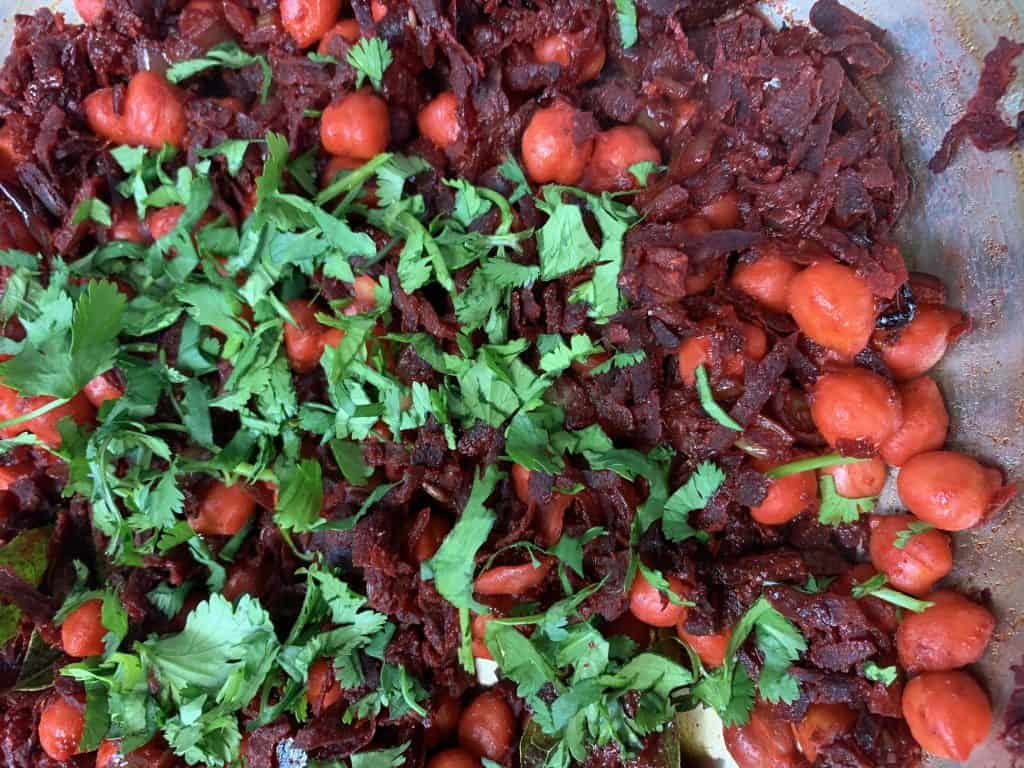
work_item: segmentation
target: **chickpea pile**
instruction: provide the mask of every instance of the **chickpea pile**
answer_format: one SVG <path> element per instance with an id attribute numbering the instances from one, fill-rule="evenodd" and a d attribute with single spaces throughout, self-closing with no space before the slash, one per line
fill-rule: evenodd
<path id="1" fill-rule="evenodd" d="M 965 668 L 981 659 L 997 622 L 987 607 L 939 584 L 953 569 L 952 533 L 985 524 L 1014 493 L 1001 472 L 959 452 L 944 449 L 950 420 L 942 394 L 930 372 L 967 325 L 960 312 L 942 305 L 922 304 L 907 326 L 888 336 L 875 331 L 881 298 L 861 272 L 824 254 L 812 259 L 772 244 L 741 258 L 728 274 L 687 275 L 679 295 L 703 292 L 720 279 L 768 312 L 789 317 L 819 352 L 821 374 L 806 395 L 810 420 L 831 450 L 863 461 L 770 479 L 765 499 L 748 511 L 759 526 L 784 526 L 819 502 L 819 477 L 828 475 L 840 497 L 877 497 L 893 469 L 905 514 L 871 515 L 868 574 L 883 573 L 892 587 L 934 604 L 921 613 L 905 613 L 895 631 L 899 666 L 909 677 L 902 694 L 902 713 L 916 741 L 931 755 L 964 762 L 991 731 L 993 713 L 986 693 Z M 618 124 L 598 131 L 569 95 L 546 96 L 532 112 L 520 136 L 519 157 L 530 183 L 579 186 L 592 193 L 623 192 L 640 186 L 633 168 L 644 162 L 657 169 L 667 159 L 644 127 Z M 87 96 L 82 108 L 94 135 L 115 145 L 186 148 L 186 92 L 155 72 L 142 70 L 130 77 L 122 94 L 104 87 Z M 435 695 L 426 721 L 427 768 L 479 768 L 483 758 L 501 763 L 511 753 L 520 727 L 519 716 L 501 689 L 490 689 L 465 700 Z M 784 722 L 759 702 L 746 726 L 726 728 L 726 743 L 741 768 L 802 766 L 857 723 L 857 711 L 845 704 L 813 703 L 800 723 Z M 342 92 L 323 110 L 319 125 L 324 186 L 341 170 L 355 168 L 391 147 L 393 116 L 386 98 L 370 87 Z M 680 342 L 673 364 L 683 385 L 694 388 L 699 365 L 713 372 L 715 388 L 741 387 L 746 369 L 767 355 L 770 340 L 761 326 L 734 317 L 698 329 Z M 724 664 L 731 629 L 705 636 L 686 631 L 687 601 L 695 586 L 671 575 L 666 580 L 678 603 L 638 573 L 628 594 L 628 610 L 641 627 L 672 630 L 710 669 Z M 532 563 L 492 566 L 475 579 L 474 590 L 493 610 L 472 617 L 474 655 L 487 660 L 486 625 L 547 580 L 555 559 L 542 556 Z M 279 0 L 280 25 L 299 48 L 328 53 L 335 44 L 353 45 L 363 33 L 355 19 L 342 17 L 341 0 Z M 115 371 L 94 378 L 79 394 L 51 412 L 2 431 L 4 438 L 28 430 L 50 446 L 60 446 L 57 423 L 67 415 L 83 425 L 95 421 L 97 410 L 125 393 Z M 295 322 L 284 326 L 284 350 L 294 373 L 313 371 L 327 347 L 338 347 L 345 333 L 318 321 L 316 300 L 295 299 L 286 306 Z M 256 515 L 256 502 L 245 487 L 214 482 L 206 486 L 189 523 L 202 536 L 231 537 Z M 576 32 L 560 32 L 539 38 L 531 47 L 535 63 L 564 68 L 577 86 L 600 77 L 608 54 L 603 44 Z M 52 760 L 69 760 L 76 754 L 84 725 L 83 703 L 55 692 L 41 712 L 37 733 L 42 747 Z M 446 89 L 423 103 L 414 121 L 420 137 L 442 153 L 466 141 L 465 106 Z M 538 520 L 543 546 L 552 546 L 560 539 L 574 496 L 557 490 L 538 495 L 529 469 L 516 463 L 511 473 L 515 495 Z M 59 628 L 64 653 L 79 660 L 104 653 L 101 600 L 89 600 L 72 612 Z M 115 207 L 109 238 L 150 244 L 174 231 L 184 206 L 165 207 L 140 220 L 131 206 Z M 741 226 L 746 203 L 741 192 L 729 191 L 706 203 L 686 226 L 700 235 Z M 328 658 L 311 665 L 306 696 L 311 713 L 318 715 L 338 703 L 343 695 Z M 431 558 L 452 527 L 452 520 L 428 510 L 423 531 L 408 553 L 417 564 Z M 0 420 L 11 419 L 45 405 L 49 398 L 25 398 L 0 384 Z M 363 275 L 350 286 L 352 315 L 374 308 L 377 282 Z M 171 766 L 174 757 L 156 740 L 131 754 L 149 766 Z M 709 138 L 701 131 L 684 151 L 681 162 L 696 169 L 707 161 Z M 118 741 L 105 741 L 96 755 L 96 768 L 115 768 L 121 755 Z M 102 1 L 75 0 L 82 18 L 93 23 L 103 11 Z M 864 351 L 875 353 L 889 375 L 857 363 Z M 388 6 L 375 0 L 369 7 L 375 23 L 386 18 Z M 752 467 L 763 473 L 780 463 L 756 458 Z M 197 224 L 198 230 L 215 219 L 212 211 Z M 678 119 L 684 123 L 691 108 L 683 104 Z M 238 571 L 234 589 L 251 575 Z"/>

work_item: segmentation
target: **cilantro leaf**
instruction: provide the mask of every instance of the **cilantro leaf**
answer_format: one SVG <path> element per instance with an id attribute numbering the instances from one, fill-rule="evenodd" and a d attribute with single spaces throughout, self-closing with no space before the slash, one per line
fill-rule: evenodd
<path id="1" fill-rule="evenodd" d="M 90 220 L 109 227 L 112 223 L 110 206 L 101 200 L 94 198 L 89 198 L 82 201 L 75 210 L 72 217 L 72 224 L 76 225 Z"/>
<path id="2" fill-rule="evenodd" d="M 197 150 L 197 154 L 201 157 L 211 157 L 219 155 L 224 157 L 230 176 L 236 176 L 240 170 L 244 160 L 246 152 L 253 140 L 247 139 L 228 139 L 216 146 Z"/>
<path id="3" fill-rule="evenodd" d="M 601 254 L 586 230 L 580 206 L 556 200 L 550 202 L 537 204 L 548 214 L 548 219 L 536 233 L 541 279 L 547 281 L 556 279 L 577 271 L 598 261 Z"/>
<path id="4" fill-rule="evenodd" d="M 272 72 L 267 58 L 262 55 L 254 55 L 244 51 L 234 40 L 216 45 L 211 48 L 201 57 L 175 63 L 167 71 L 166 76 L 169 82 L 176 84 L 212 68 L 221 67 L 237 70 L 257 63 L 262 70 L 263 78 L 260 94 L 260 103 L 266 103 L 271 85 Z"/>
<path id="5" fill-rule="evenodd" d="M 532 471 L 539 471 L 552 475 L 558 475 L 564 468 L 564 462 L 561 456 L 551 451 L 550 444 L 550 431 L 561 426 L 561 413 L 555 414 L 551 408 L 529 412 L 521 410 L 514 415 L 505 431 L 505 450 L 510 459 Z"/>
<path id="6" fill-rule="evenodd" d="M 906 528 L 899 531 L 894 538 L 894 547 L 900 549 L 904 549 L 913 537 L 933 529 L 934 525 L 918 520 L 914 520 L 909 522 Z"/>
<path id="7" fill-rule="evenodd" d="M 646 360 L 646 351 L 642 348 L 632 352 L 619 352 L 603 362 L 594 367 L 590 372 L 590 376 L 597 376 L 608 372 L 613 369 L 618 369 L 635 366 Z"/>
<path id="8" fill-rule="evenodd" d="M 557 681 L 556 671 L 535 647 L 531 641 L 513 627 L 492 621 L 487 624 L 485 635 L 485 643 L 503 674 L 517 683 L 517 695 L 524 698 L 536 695 L 547 684 Z"/>
<path id="9" fill-rule="evenodd" d="M 350 758 L 351 768 L 397 768 L 406 763 L 405 753 L 411 742 L 404 743 L 392 748 L 354 754 Z"/>
<path id="10" fill-rule="evenodd" d="M 834 478 L 826 474 L 819 477 L 819 489 L 820 497 L 819 520 L 822 524 L 835 526 L 856 522 L 860 515 L 869 513 L 874 507 L 877 497 L 852 498 L 842 497 L 836 490 Z"/>
<path id="11" fill-rule="evenodd" d="M 726 475 L 717 465 L 710 461 L 703 461 L 696 469 L 689 479 L 669 497 L 665 504 L 662 525 L 666 537 L 671 541 L 681 541 L 696 535 L 696 531 L 689 525 L 688 516 L 690 512 L 704 509 L 712 497 L 725 480 Z"/>
<path id="12" fill-rule="evenodd" d="M 635 45 L 638 39 L 637 14 L 636 6 L 632 0 L 615 0 L 616 14 L 621 42 L 624 49 L 627 49 Z"/>
<path id="13" fill-rule="evenodd" d="M 635 178 L 641 187 L 646 187 L 648 183 L 649 177 L 652 173 L 658 173 L 664 171 L 665 167 L 651 161 L 643 161 L 629 166 L 628 170 Z"/>
<path id="14" fill-rule="evenodd" d="M 508 181 L 512 182 L 515 186 L 512 193 L 508 197 L 510 203 L 515 203 L 525 195 L 530 194 L 530 186 L 523 169 L 514 155 L 508 154 L 505 159 L 498 167 L 498 173 Z"/>
<path id="15" fill-rule="evenodd" d="M 894 666 L 880 667 L 875 661 L 869 661 L 864 664 L 863 670 L 865 678 L 873 682 L 880 682 L 887 686 L 892 685 L 896 680 L 898 676 L 898 669 Z"/>
<path id="16" fill-rule="evenodd" d="M 59 398 L 71 398 L 81 390 L 91 379 L 113 367 L 118 351 L 117 339 L 126 303 L 125 297 L 112 282 L 92 281 L 75 302 L 72 320 L 66 325 L 57 318 L 47 335 L 39 339 L 28 338 L 22 351 L 13 358 L 0 364 L 0 376 L 6 385 L 19 391 L 23 395 L 49 395 Z M 71 305 L 65 294 L 58 294 L 55 298 L 58 304 Z"/>
<path id="17" fill-rule="evenodd" d="M 935 605 L 932 602 L 915 598 L 886 586 L 888 579 L 885 574 L 877 574 L 864 582 L 854 583 L 851 593 L 854 598 L 859 599 L 864 597 L 871 596 L 910 611 L 920 613 Z"/>
<path id="18" fill-rule="evenodd" d="M 286 530 L 301 532 L 309 531 L 321 526 L 324 522 L 320 515 L 323 497 L 322 469 L 320 462 L 314 459 L 308 459 L 279 472 L 280 484 L 280 493 L 274 515 L 278 526 Z"/>
<path id="19" fill-rule="evenodd" d="M 693 602 L 681 598 L 671 587 L 667 579 L 659 570 L 650 568 L 645 565 L 641 562 L 638 562 L 638 567 L 645 580 L 668 600 L 672 604 L 678 606 L 694 606 Z"/>
<path id="20" fill-rule="evenodd" d="M 193 586 L 192 582 L 186 581 L 176 587 L 171 586 L 168 582 L 162 582 L 147 594 L 147 599 L 170 620 L 182 609 L 185 599 Z"/>
<path id="21" fill-rule="evenodd" d="M 361 87 L 364 81 L 368 78 L 375 90 L 380 90 L 384 73 L 393 61 L 393 57 L 386 41 L 377 37 L 369 38 L 362 36 L 355 45 L 350 48 L 346 58 L 348 63 L 357 71 L 356 88 Z"/>
<path id="22" fill-rule="evenodd" d="M 715 400 L 709 381 L 705 366 L 701 364 L 695 369 L 696 383 L 701 404 L 706 413 L 721 425 L 733 430 L 743 432 L 743 427 L 733 419 L 725 411 Z"/>

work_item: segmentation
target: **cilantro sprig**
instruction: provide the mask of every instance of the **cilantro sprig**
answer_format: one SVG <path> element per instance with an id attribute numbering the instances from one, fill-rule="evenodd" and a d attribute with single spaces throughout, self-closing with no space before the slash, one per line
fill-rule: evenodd
<path id="1" fill-rule="evenodd" d="M 935 605 L 932 602 L 915 598 L 886 586 L 888 579 L 885 574 L 877 574 L 866 581 L 854 584 L 851 595 L 858 600 L 864 597 L 871 596 L 912 612 L 920 613 Z"/>
<path id="2" fill-rule="evenodd" d="M 217 45 L 209 49 L 204 56 L 175 63 L 167 71 L 166 76 L 169 81 L 176 84 L 215 67 L 238 70 L 251 65 L 260 65 L 263 77 L 260 93 L 260 102 L 265 104 L 269 96 L 272 74 L 270 64 L 265 56 L 246 52 L 235 41 L 228 41 Z"/>
<path id="3" fill-rule="evenodd" d="M 701 405 L 707 414 L 721 425 L 735 431 L 742 432 L 744 428 L 730 416 L 716 401 L 710 384 L 705 366 L 701 364 L 696 367 L 695 372 L 696 383 Z"/>

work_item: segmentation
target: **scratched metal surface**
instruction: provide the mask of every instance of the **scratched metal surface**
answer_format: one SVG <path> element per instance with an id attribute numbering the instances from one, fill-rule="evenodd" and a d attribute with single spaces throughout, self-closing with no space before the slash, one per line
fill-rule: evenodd
<path id="1" fill-rule="evenodd" d="M 952 413 L 952 446 L 1004 467 L 1012 479 L 1024 484 L 1024 274 L 1024 162 L 1019 151 L 983 154 L 968 145 L 945 175 L 933 177 L 924 166 L 948 125 L 960 115 L 977 81 L 981 59 L 1001 35 L 1024 38 L 1024 0 L 844 0 L 852 8 L 889 31 L 889 48 L 897 59 L 893 71 L 882 80 L 879 96 L 890 105 L 903 132 L 905 155 L 914 180 L 914 192 L 900 232 L 901 245 L 912 267 L 943 276 L 950 290 L 951 300 L 974 317 L 975 331 L 957 344 L 936 371 Z M 995 737 L 1012 683 L 1010 668 L 1024 657 L 1024 505 L 1019 501 L 997 520 L 978 530 L 957 537 L 955 583 L 969 590 L 988 590 L 999 620 L 996 641 L 975 670 L 990 692 L 996 707 L 997 724 L 988 742 L 972 754 L 972 768 L 1009 768 L 1009 758 Z M 720 726 L 711 719 L 698 719 L 687 726 L 692 741 L 702 743 L 716 765 L 733 765 L 722 748 Z M 42 3 L 27 0 L 0 0 L 0 52 L 8 49 L 15 13 L 29 11 Z M 765 0 L 764 12 L 781 21 L 805 20 L 813 0 Z M 1006 107 L 1013 116 L 1024 106 L 1024 80 L 1022 76 L 1007 95 Z M 71 2 L 47 4 L 74 13 Z M 882 503 L 894 509 L 898 503 L 890 493 Z"/>

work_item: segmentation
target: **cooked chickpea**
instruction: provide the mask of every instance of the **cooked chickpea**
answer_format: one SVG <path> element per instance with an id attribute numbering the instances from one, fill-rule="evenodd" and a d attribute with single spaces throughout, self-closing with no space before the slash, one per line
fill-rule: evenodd
<path id="1" fill-rule="evenodd" d="M 791 279 L 788 294 L 788 309 L 800 329 L 807 337 L 847 359 L 851 359 L 866 346 L 873 332 L 875 321 L 874 298 L 866 282 L 851 268 L 829 261 L 820 261 L 808 267 Z"/>
<path id="2" fill-rule="evenodd" d="M 731 726 L 724 729 L 725 744 L 730 754 L 740 768 L 797 768 L 804 764 L 797 750 L 795 737 L 789 723 L 775 718 L 765 705 L 758 703 L 751 712 L 749 722 L 743 726 Z"/>
<path id="3" fill-rule="evenodd" d="M 677 634 L 680 639 L 696 652 L 702 663 L 709 668 L 720 667 L 724 662 L 728 644 L 731 636 L 732 630 L 728 628 L 718 633 L 710 635 L 696 635 L 688 633 L 684 627 L 684 623 L 680 622 L 676 627 Z"/>
<path id="4" fill-rule="evenodd" d="M 900 396 L 893 385 L 877 374 L 863 368 L 850 368 L 825 374 L 818 379 L 811 394 L 811 412 L 813 420 L 824 438 L 831 446 L 845 452 L 853 449 L 861 452 L 877 450 L 882 443 L 898 430 L 902 423 L 902 406 Z"/>
<path id="5" fill-rule="evenodd" d="M 79 424 L 91 424 L 95 418 L 95 410 L 84 394 L 80 392 L 68 402 L 42 415 L 20 424 L 0 429 L 0 437 L 9 438 L 28 431 L 53 448 L 60 447 L 62 440 L 58 426 L 63 419 L 70 418 Z M 6 420 L 22 416 L 43 407 L 55 399 L 47 396 L 20 397 L 15 390 L 0 385 L 0 419 Z"/>
<path id="6" fill-rule="evenodd" d="M 374 22 L 379 24 L 388 13 L 388 5 L 380 0 L 371 0 L 370 4 L 371 14 Z"/>
<path id="7" fill-rule="evenodd" d="M 780 525 L 790 521 L 814 505 L 818 498 L 818 489 L 816 473 L 812 470 L 789 475 L 779 478 L 768 480 L 768 490 L 766 498 L 757 506 L 750 508 L 751 518 L 763 525 Z M 770 462 L 757 461 L 754 466 L 760 471 L 767 471 L 773 466 Z"/>
<path id="8" fill-rule="evenodd" d="M 320 41 L 317 51 L 319 55 L 328 55 L 331 41 L 336 38 L 340 38 L 350 45 L 357 43 L 361 36 L 361 31 L 358 22 L 354 19 L 346 19 L 340 21 L 325 34 Z"/>
<path id="9" fill-rule="evenodd" d="M 279 0 L 278 4 L 282 26 L 300 48 L 307 48 L 325 36 L 337 20 L 341 4 L 340 0 Z"/>
<path id="10" fill-rule="evenodd" d="M 83 707 L 69 702 L 62 695 L 54 694 L 41 712 L 38 728 L 39 742 L 46 754 L 54 761 L 67 761 L 77 754 L 84 728 L 84 714 Z"/>
<path id="11" fill-rule="evenodd" d="M 505 759 L 511 747 L 516 731 L 516 721 L 512 710 L 500 691 L 492 689 L 479 694 L 463 711 L 458 726 L 458 737 L 460 746 L 475 756 L 501 762 Z"/>
<path id="12" fill-rule="evenodd" d="M 84 23 L 88 25 L 92 25 L 98 20 L 104 9 L 105 5 L 105 0 L 74 0 L 74 5 L 76 10 Z"/>
<path id="13" fill-rule="evenodd" d="M 606 51 L 604 46 L 599 44 L 587 46 L 586 50 L 580 50 L 582 43 L 580 35 L 569 33 L 555 33 L 539 39 L 534 43 L 533 50 L 536 61 L 543 64 L 557 64 L 564 70 L 571 66 L 574 54 L 580 58 L 580 70 L 575 82 L 579 84 L 595 79 L 601 72 L 606 61 Z"/>
<path id="14" fill-rule="evenodd" d="M 904 689 L 902 699 L 903 715 L 913 736 L 925 751 L 938 757 L 966 763 L 975 748 L 988 736 L 992 726 L 993 715 L 987 695 L 969 674 L 959 671 L 926 673 L 912 679 Z"/>
<path id="15" fill-rule="evenodd" d="M 301 373 L 313 370 L 318 364 L 323 354 L 325 343 L 323 335 L 325 327 L 316 320 L 314 308 L 305 300 L 298 299 L 289 302 L 287 307 L 296 324 L 284 323 L 284 344 L 290 367 L 295 371 Z"/>
<path id="16" fill-rule="evenodd" d="M 340 701 L 342 696 L 342 690 L 336 678 L 333 663 L 330 659 L 322 658 L 313 662 L 309 667 L 307 679 L 307 700 L 313 715 L 318 715 Z"/>
<path id="17" fill-rule="evenodd" d="M 1002 474 L 997 470 L 984 467 L 972 458 L 952 451 L 933 451 L 915 455 L 903 465 L 897 479 L 897 490 L 902 501 L 915 516 L 941 530 L 954 531 L 963 530 L 978 525 L 992 510 L 992 502 L 996 492 L 1002 490 Z"/>
<path id="18" fill-rule="evenodd" d="M 575 127 L 579 112 L 564 101 L 556 101 L 552 106 L 535 111 L 522 137 L 521 150 L 525 170 L 532 181 L 539 184 L 553 182 L 569 185 L 576 185 L 583 176 L 593 152 L 594 141 L 591 137 L 579 142 Z"/>
<path id="19" fill-rule="evenodd" d="M 644 130 L 635 126 L 619 126 L 597 134 L 595 138 L 590 163 L 586 170 L 584 183 L 587 188 L 596 191 L 628 190 L 637 187 L 637 179 L 629 170 L 631 166 L 643 162 L 661 163 L 660 153 Z"/>
<path id="20" fill-rule="evenodd" d="M 386 149 L 390 139 L 390 128 L 388 107 L 385 101 L 367 88 L 349 94 L 328 106 L 322 114 L 320 130 L 322 143 L 327 152 L 334 155 L 361 160 L 369 160 Z"/>
<path id="21" fill-rule="evenodd" d="M 788 296 L 791 282 L 800 271 L 800 267 L 785 257 L 779 248 L 764 249 L 760 254 L 750 260 L 742 260 L 734 269 L 730 282 L 733 287 L 753 298 L 760 304 L 776 313 L 784 313 L 788 311 Z"/>
<path id="22" fill-rule="evenodd" d="M 107 630 L 102 623 L 102 600 L 94 599 L 83 603 L 66 617 L 61 627 L 61 640 L 64 651 L 70 656 L 81 658 L 102 655 L 105 649 L 104 640 Z"/>
<path id="23" fill-rule="evenodd" d="M 133 75 L 128 84 L 124 99 L 123 112 L 118 115 L 114 109 L 112 89 L 106 88 L 98 90 L 86 97 L 84 104 L 87 120 L 92 130 L 98 135 L 115 143 L 147 146 L 154 149 L 162 148 L 165 143 L 177 147 L 183 144 L 187 129 L 182 93 L 161 75 L 151 71 L 141 71 Z"/>
<path id="24" fill-rule="evenodd" d="M 425 746 L 430 750 L 434 749 L 438 746 L 449 741 L 457 732 L 459 720 L 462 712 L 462 706 L 459 699 L 445 693 L 440 693 L 429 711 L 429 716 L 424 733 Z"/>
<path id="25" fill-rule="evenodd" d="M 98 409 L 106 402 L 118 399 L 123 395 L 124 391 L 120 386 L 113 381 L 105 373 L 95 377 L 87 383 L 83 390 L 84 395 L 93 406 Z"/>
<path id="26" fill-rule="evenodd" d="M 819 749 L 833 743 L 837 737 L 852 730 L 857 720 L 857 714 L 849 707 L 842 704 L 824 704 L 816 703 L 809 706 L 804 717 L 795 727 L 796 739 L 802 754 L 813 764 L 816 760 Z"/>
<path id="27" fill-rule="evenodd" d="M 935 604 L 920 613 L 906 613 L 897 631 L 895 639 L 901 665 L 911 673 L 948 671 L 977 662 L 982 656 L 991 639 L 995 624 L 994 616 L 984 607 L 951 590 L 942 590 L 928 595 L 926 599 Z"/>
<path id="28" fill-rule="evenodd" d="M 947 307 L 932 305 L 918 306 L 914 319 L 890 341 L 883 341 L 880 345 L 881 356 L 897 381 L 907 381 L 923 374 L 939 362 L 946 352 L 948 345 L 954 341 L 969 327 L 969 323 L 960 312 Z"/>
<path id="29" fill-rule="evenodd" d="M 431 513 L 426 526 L 423 532 L 416 542 L 413 548 L 413 558 L 417 563 L 421 563 L 431 558 L 438 550 L 451 528 L 451 524 L 442 515 Z"/>
<path id="30" fill-rule="evenodd" d="M 198 514 L 189 520 L 191 527 L 198 533 L 205 535 L 231 536 L 239 532 L 248 522 L 255 510 L 255 502 L 242 485 L 226 485 L 220 482 L 214 482 L 206 492 L 199 505 Z"/>
<path id="31" fill-rule="evenodd" d="M 516 565 L 493 567 L 476 578 L 474 585 L 474 591 L 481 595 L 489 596 L 506 595 L 521 595 L 538 587 L 543 583 L 551 569 L 552 563 L 549 558 L 541 558 L 538 566 L 534 566 L 532 562 Z"/>
<path id="32" fill-rule="evenodd" d="M 453 92 L 445 91 L 437 96 L 421 109 L 417 118 L 417 122 L 420 133 L 441 149 L 445 149 L 454 144 L 459 138 L 461 130 L 458 114 L 458 107 L 457 100 Z"/>
<path id="33" fill-rule="evenodd" d="M 730 191 L 720 195 L 701 207 L 700 216 L 710 223 L 712 228 L 716 230 L 735 228 L 743 221 L 739 207 L 739 197 L 736 192 Z"/>
<path id="34" fill-rule="evenodd" d="M 538 529 L 542 546 L 553 546 L 560 538 L 563 530 L 565 513 L 572 505 L 574 496 L 555 491 L 539 511 Z M 528 506 L 536 505 L 529 492 L 530 470 L 521 465 L 514 464 L 511 471 L 514 489 L 517 497 L 522 503 Z"/>
<path id="35" fill-rule="evenodd" d="M 885 573 L 889 581 L 896 589 L 919 596 L 929 592 L 936 582 L 948 575 L 953 565 L 952 546 L 948 535 L 936 529 L 930 529 L 910 536 L 902 548 L 896 547 L 897 536 L 902 532 L 910 530 L 909 526 L 917 520 L 911 515 L 894 515 L 884 516 L 872 515 L 869 523 L 871 532 L 869 546 L 872 563 L 881 572 Z"/>
<path id="36" fill-rule="evenodd" d="M 836 492 L 841 496 L 848 498 L 859 498 L 877 496 L 882 492 L 887 478 L 887 470 L 885 462 L 879 458 L 875 457 L 855 463 L 837 465 L 820 470 L 822 474 L 830 475 L 833 479 Z"/>
<path id="37" fill-rule="evenodd" d="M 632 614 L 640 621 L 650 626 L 659 627 L 671 627 L 685 620 L 687 613 L 686 606 L 676 604 L 649 582 L 642 573 L 638 571 L 631 587 L 629 597 L 629 607 Z M 670 590 L 681 599 L 689 593 L 689 589 L 683 581 L 673 576 L 666 577 Z"/>
<path id="38" fill-rule="evenodd" d="M 890 466 L 901 466 L 917 454 L 940 449 L 945 442 L 949 425 L 949 416 L 940 390 L 934 380 L 926 376 L 900 384 L 898 389 L 903 407 L 903 423 L 880 447 L 880 455 Z"/>
<path id="39" fill-rule="evenodd" d="M 462 748 L 456 747 L 443 750 L 433 755 L 427 763 L 427 768 L 480 768 L 481 763 L 473 754 Z"/>

